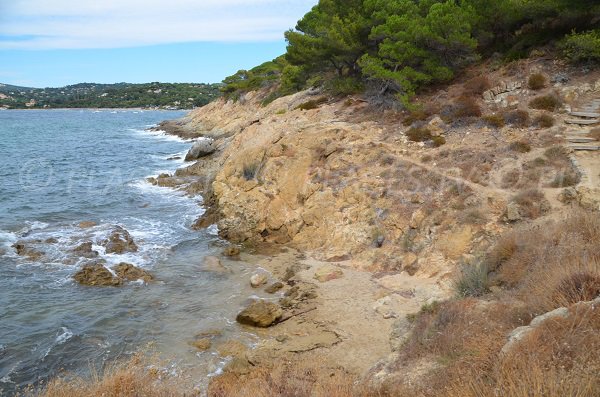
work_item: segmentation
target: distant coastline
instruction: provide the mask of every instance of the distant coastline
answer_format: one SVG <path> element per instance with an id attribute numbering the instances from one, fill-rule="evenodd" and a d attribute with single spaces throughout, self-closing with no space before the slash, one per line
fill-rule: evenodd
<path id="1" fill-rule="evenodd" d="M 62 109 L 66 108 L 83 109 L 133 109 L 137 108 L 152 110 L 189 110 L 206 105 L 215 99 L 221 96 L 220 84 L 190 83 L 155 83 L 135 84 L 126 83 L 110 84 L 85 83 L 56 88 L 34 88 L 0 84 L 0 109 Z"/>

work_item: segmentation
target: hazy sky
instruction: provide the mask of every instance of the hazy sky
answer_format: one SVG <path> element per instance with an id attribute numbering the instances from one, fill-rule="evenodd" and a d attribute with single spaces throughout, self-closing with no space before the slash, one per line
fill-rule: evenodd
<path id="1" fill-rule="evenodd" d="M 295 26 L 296 21 L 315 4 L 318 0 L 0 0 L 0 83 L 41 87 L 62 85 L 80 82 L 146 82 L 153 81 L 176 82 L 217 82 L 241 68 L 248 68 L 280 55 L 285 51 L 284 31 Z"/>

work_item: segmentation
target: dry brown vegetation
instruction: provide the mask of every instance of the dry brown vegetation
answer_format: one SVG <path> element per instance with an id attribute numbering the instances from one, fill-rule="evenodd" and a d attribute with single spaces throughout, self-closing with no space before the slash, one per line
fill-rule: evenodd
<path id="1" fill-rule="evenodd" d="M 561 100 L 555 95 L 546 95 L 537 97 L 530 101 L 529 105 L 531 109 L 543 110 L 547 111 L 552 112 L 556 111 L 562 104 Z"/>
<path id="2" fill-rule="evenodd" d="M 577 303 L 597 298 L 600 293 L 600 248 L 595 242 L 600 241 L 600 218 L 579 210 L 570 214 L 559 222 L 549 221 L 538 227 L 529 227 L 507 232 L 494 245 L 482 259 L 490 273 L 489 284 L 503 287 L 501 293 L 481 299 L 465 298 L 427 306 L 411 319 L 414 325 L 412 334 L 399 353 L 397 365 L 399 373 L 408 372 L 412 366 L 424 359 L 438 363 L 418 384 L 413 384 L 413 395 L 422 396 L 474 397 L 511 396 L 574 396 L 591 397 L 600 395 L 600 356 L 596 353 L 600 347 L 600 311 L 589 304 Z M 567 317 L 544 322 L 506 353 L 500 353 L 510 332 L 517 327 L 529 324 L 533 317 L 560 307 L 569 307 L 571 312 Z M 393 391 L 396 384 L 406 387 L 399 378 L 395 383 L 386 385 L 385 391 Z M 584 260 L 581 255 L 582 251 L 587 253 Z"/>
<path id="3" fill-rule="evenodd" d="M 535 73 L 530 76 L 528 80 L 528 87 L 533 90 L 539 90 L 543 89 L 546 85 L 547 81 L 545 76 L 543 74 L 539 73 Z"/>
<path id="4" fill-rule="evenodd" d="M 594 128 L 589 132 L 589 136 L 595 139 L 600 141 L 600 128 Z"/>

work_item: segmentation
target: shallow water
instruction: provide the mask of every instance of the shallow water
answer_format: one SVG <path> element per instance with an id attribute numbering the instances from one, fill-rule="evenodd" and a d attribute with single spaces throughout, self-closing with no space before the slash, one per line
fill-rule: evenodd
<path id="1" fill-rule="evenodd" d="M 213 352 L 198 353 L 187 344 L 198 332 L 215 328 L 224 329 L 224 335 L 251 343 L 254 337 L 241 331 L 231 319 L 252 293 L 246 280 L 253 267 L 242 262 L 230 263 L 235 272 L 228 276 L 201 271 L 202 259 L 208 255 L 217 255 L 225 245 L 211 229 L 200 233 L 187 228 L 203 211 L 199 201 L 171 190 L 152 186 L 144 179 L 163 172 L 172 172 L 184 163 L 169 158 L 184 155 L 191 143 L 147 129 L 162 120 L 182 117 L 182 112 L 136 111 L 53 110 L 49 111 L 0 111 L 0 395 L 10 395 L 18 388 L 66 373 L 86 374 L 90 367 L 101 369 L 103 364 L 128 355 L 151 344 L 178 371 L 192 366 L 199 375 L 198 384 L 221 367 L 224 361 Z M 84 241 L 90 241 L 109 265 L 128 262 L 150 270 L 159 281 L 150 284 L 132 283 L 120 288 L 81 287 L 70 278 L 87 260 L 68 251 Z M 106 255 L 99 243 L 117 225 L 127 228 L 140 248 L 136 254 Z M 19 257 L 11 246 L 18 240 L 23 240 L 45 254 L 38 262 Z M 83 221 L 95 221 L 98 225 L 87 230 L 76 226 Z M 49 238 L 57 239 L 57 243 L 46 243 Z"/>

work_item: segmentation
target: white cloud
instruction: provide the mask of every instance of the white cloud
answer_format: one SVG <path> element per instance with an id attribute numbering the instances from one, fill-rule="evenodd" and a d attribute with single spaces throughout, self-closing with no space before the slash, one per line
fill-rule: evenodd
<path id="1" fill-rule="evenodd" d="M 2 4 L 0 22 L 0 49 L 112 48 L 199 41 L 264 41 L 281 39 L 284 31 L 294 26 L 297 20 L 315 4 L 316 0 L 145 0 L 13 0 L 8 4 L 0 0 Z"/>

